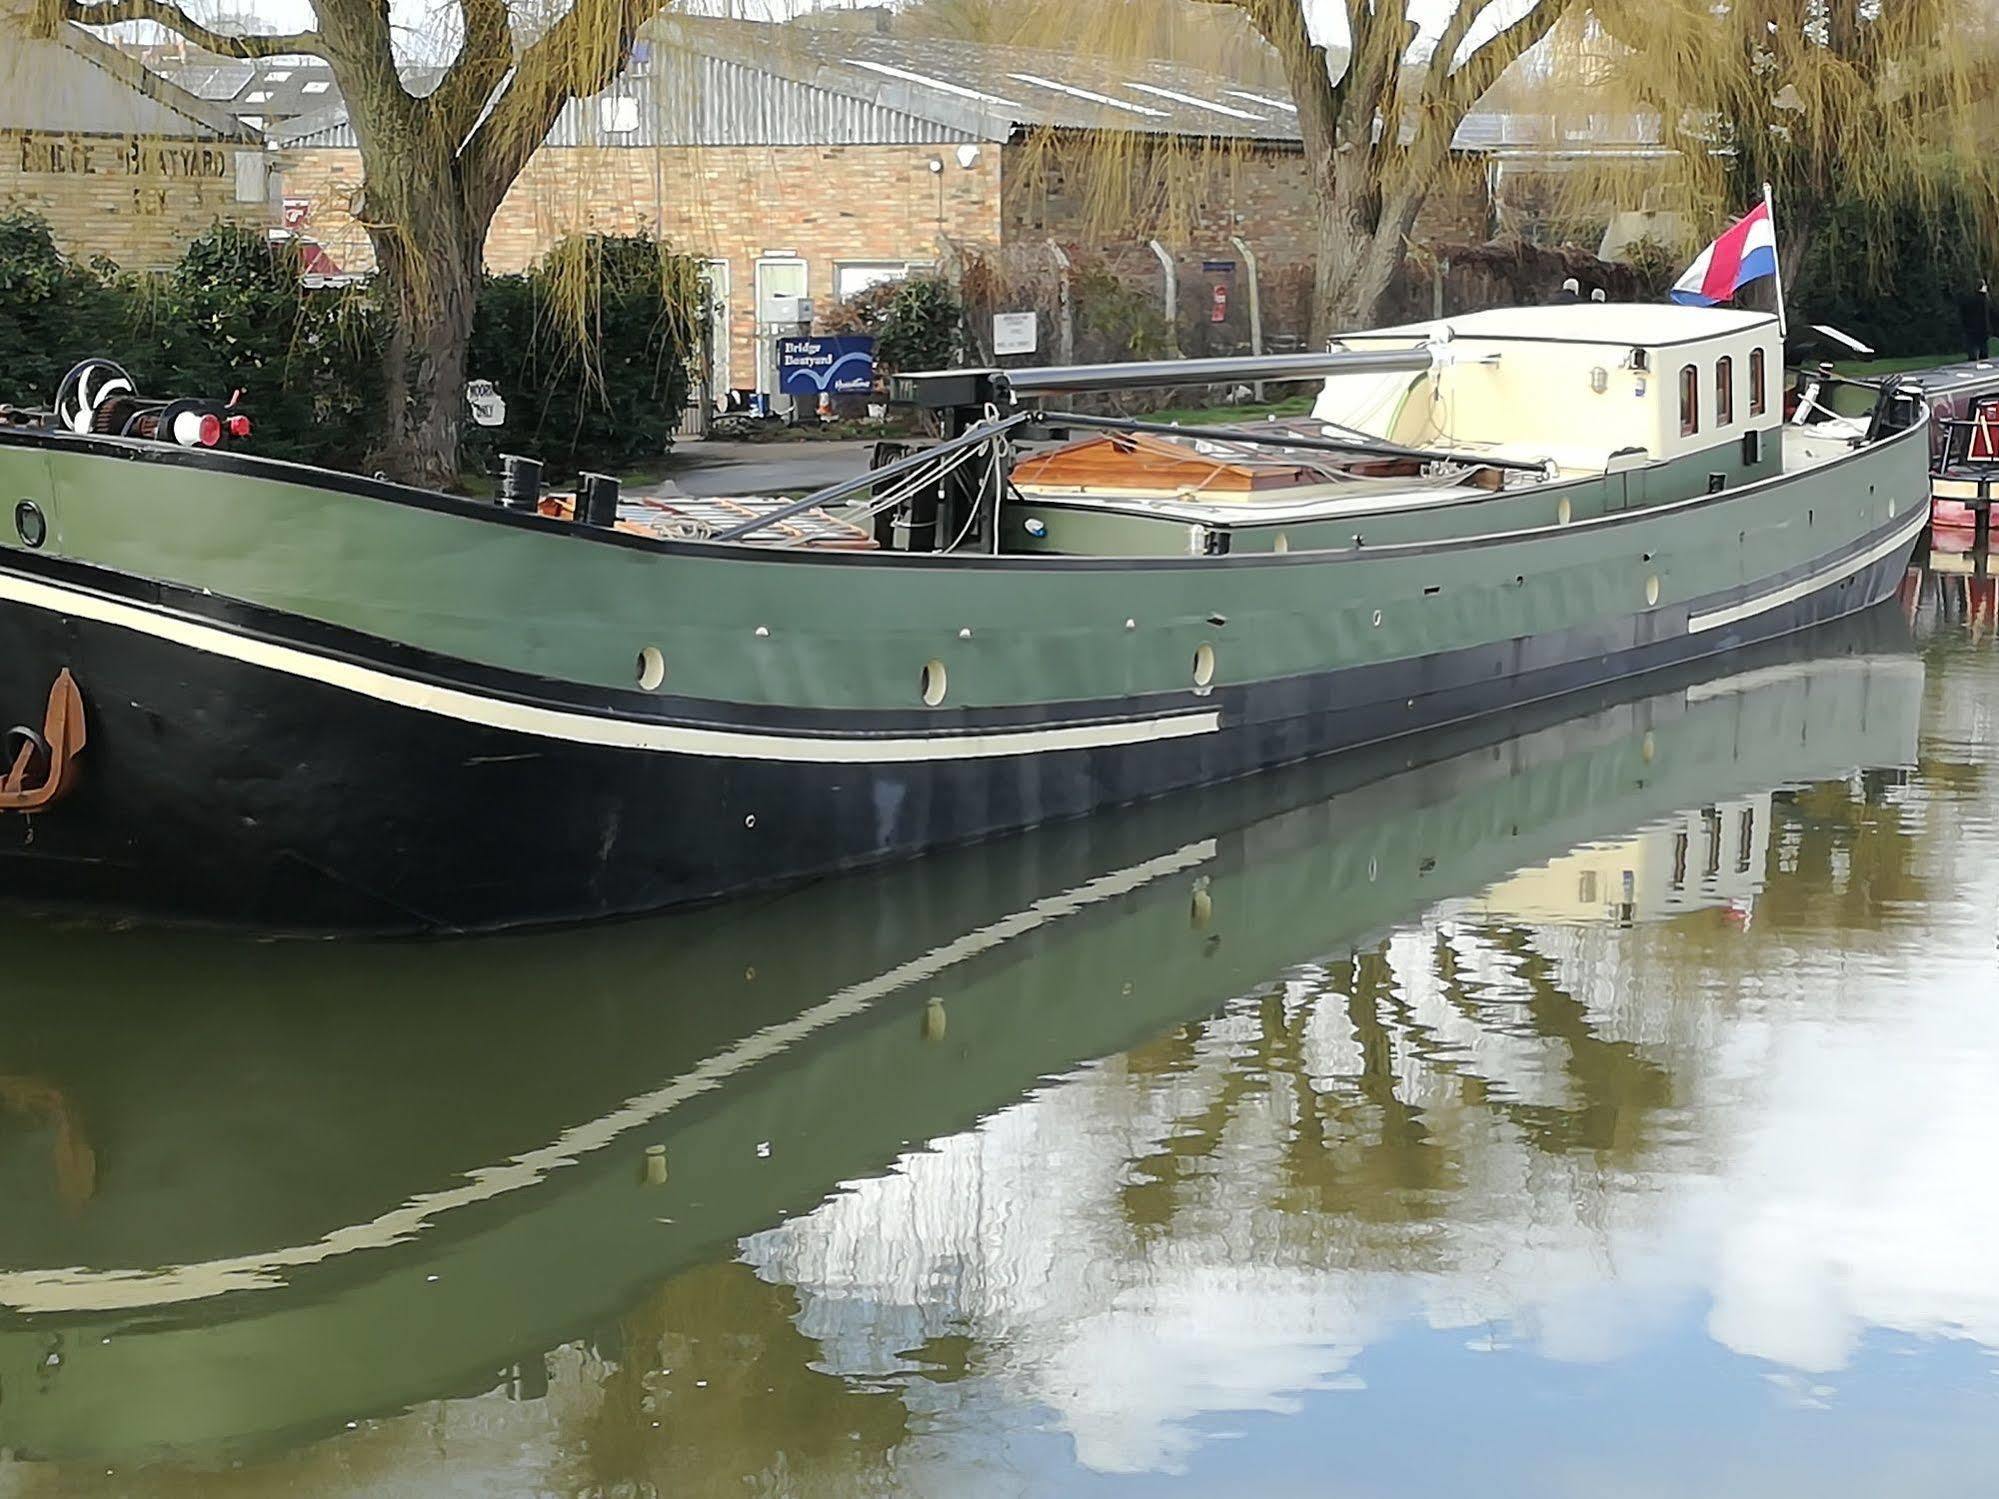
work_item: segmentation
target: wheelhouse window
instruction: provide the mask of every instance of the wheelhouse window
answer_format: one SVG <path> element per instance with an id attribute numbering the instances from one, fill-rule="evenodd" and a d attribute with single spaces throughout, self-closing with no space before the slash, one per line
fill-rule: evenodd
<path id="1" fill-rule="evenodd" d="M 1715 367 L 1715 417 L 1717 426 L 1725 426 L 1733 421 L 1734 394 L 1732 357 L 1724 356 L 1717 360 Z"/>
<path id="2" fill-rule="evenodd" d="M 1764 415 L 1767 408 L 1767 399 L 1765 369 L 1765 350 L 1759 346 L 1751 351 L 1749 365 L 1750 392 L 1749 397 L 1749 415 L 1754 416 Z"/>
<path id="3" fill-rule="evenodd" d="M 1680 435 L 1685 436 L 1695 435 L 1699 429 L 1698 398 L 1699 381 L 1697 367 L 1690 364 L 1683 367 L 1680 373 Z"/>

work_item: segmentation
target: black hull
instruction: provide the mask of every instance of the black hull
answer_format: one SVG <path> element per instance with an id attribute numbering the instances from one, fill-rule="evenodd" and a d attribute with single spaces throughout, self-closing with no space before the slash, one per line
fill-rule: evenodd
<path id="1" fill-rule="evenodd" d="M 438 716 L 102 622 L 0 601 L 0 703 L 11 721 L 37 719 L 55 671 L 68 665 L 84 691 L 91 734 L 78 789 L 52 810 L 0 816 L 0 885 L 14 901 L 292 930 L 456 930 L 571 921 L 649 911 L 915 854 L 1384 740 L 1737 649 L 1856 613 L 1891 596 L 1908 565 L 1902 546 L 1835 581 L 1722 628 L 1689 633 L 1685 616 L 1722 599 L 1620 621 L 1593 635 L 1552 636 L 1243 688 L 1218 687 L 1203 705 L 1221 713 L 1217 732 L 1095 748 L 882 764 L 724 758 L 577 743 Z M 151 602 L 188 608 L 161 587 L 117 580 Z M 265 632 L 285 629 L 282 615 L 255 621 Z"/>

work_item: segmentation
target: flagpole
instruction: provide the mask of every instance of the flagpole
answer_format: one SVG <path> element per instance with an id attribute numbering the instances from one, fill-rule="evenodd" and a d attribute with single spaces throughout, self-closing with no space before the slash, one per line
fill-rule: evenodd
<path id="1" fill-rule="evenodd" d="M 1772 190 L 1770 182 L 1765 181 L 1762 186 L 1763 199 L 1771 229 L 1773 260 L 1773 275 L 1776 299 L 1776 309 L 1779 325 L 1780 341 L 1787 336 L 1787 327 L 1779 248 L 1777 242 Z"/>

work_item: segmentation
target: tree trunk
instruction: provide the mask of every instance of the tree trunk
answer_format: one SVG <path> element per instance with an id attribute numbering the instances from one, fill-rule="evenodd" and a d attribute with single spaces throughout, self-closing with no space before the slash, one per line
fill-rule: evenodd
<path id="1" fill-rule="evenodd" d="M 456 485 L 469 348 L 482 273 L 484 225 L 447 225 L 426 244 L 409 243 L 397 235 L 392 245 L 377 244 L 378 283 L 392 321 L 384 356 L 385 422 L 376 465 L 397 481 L 433 488 L 449 488 Z"/>
<path id="2" fill-rule="evenodd" d="M 1380 305 L 1402 262 L 1407 235 L 1423 199 L 1413 188 L 1397 192 L 1384 203 L 1381 152 L 1348 151 L 1329 166 L 1318 196 L 1320 209 L 1312 332 L 1314 343 L 1377 325 Z"/>
<path id="3" fill-rule="evenodd" d="M 384 350 L 385 415 L 380 446 L 371 464 L 397 481 L 441 490 L 456 486 L 469 347 L 480 288 L 489 216 L 468 204 L 451 152 L 434 141 L 405 141 L 365 162 L 365 217 L 376 254 L 378 291 L 391 329 Z"/>

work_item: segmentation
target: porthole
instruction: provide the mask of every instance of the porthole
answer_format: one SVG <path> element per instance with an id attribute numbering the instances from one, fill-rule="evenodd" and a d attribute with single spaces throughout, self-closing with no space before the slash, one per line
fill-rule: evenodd
<path id="1" fill-rule="evenodd" d="M 1557 510 L 1557 525 L 1566 526 L 1570 524 L 1572 517 L 1572 508 L 1571 501 L 1565 497 L 1559 500 Z"/>
<path id="2" fill-rule="evenodd" d="M 639 652 L 635 664 L 635 674 L 638 685 L 647 691 L 657 690 L 663 683 L 666 671 L 663 655 L 657 647 L 648 645 Z"/>
<path id="3" fill-rule="evenodd" d="M 1382 612 L 1378 609 L 1373 611 L 1371 619 L 1372 626 L 1378 628 L 1382 623 Z"/>
<path id="4" fill-rule="evenodd" d="M 1199 646 L 1194 654 L 1192 668 L 1193 680 L 1196 687 L 1205 688 L 1211 684 L 1214 677 L 1216 663 L 1214 650 L 1211 644 L 1204 643 Z"/>
<path id="5" fill-rule="evenodd" d="M 1654 606 L 1658 603 L 1660 595 L 1660 582 L 1659 577 L 1655 574 L 1648 576 L 1645 586 L 1645 598 L 1648 606 Z"/>
<path id="6" fill-rule="evenodd" d="M 31 500 L 23 499 L 17 504 L 14 514 L 14 522 L 19 539 L 30 549 L 39 548 L 45 543 L 47 532 L 46 519 L 38 505 Z"/>
<path id="7" fill-rule="evenodd" d="M 947 670 L 940 660 L 932 659 L 924 665 L 920 678 L 920 689 L 922 700 L 926 705 L 936 707 L 944 701 L 947 691 Z"/>
<path id="8" fill-rule="evenodd" d="M 1279 530 L 1273 541 L 1273 552 L 1280 554 L 1288 553 L 1289 547 L 1288 534 Z"/>

